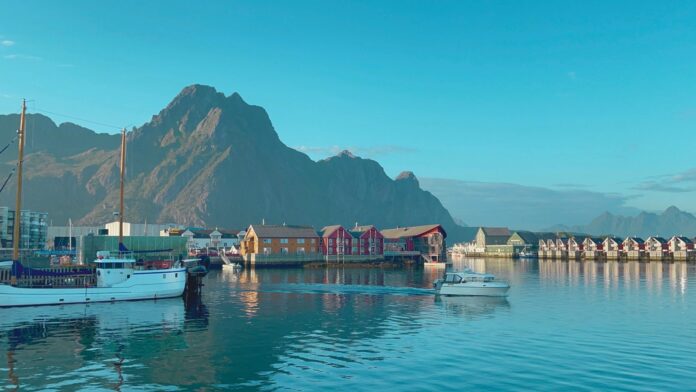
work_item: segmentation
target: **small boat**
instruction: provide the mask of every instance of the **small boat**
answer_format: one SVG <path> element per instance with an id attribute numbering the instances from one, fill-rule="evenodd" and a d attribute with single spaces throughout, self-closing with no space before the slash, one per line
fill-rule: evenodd
<path id="1" fill-rule="evenodd" d="M 202 277 L 207 275 L 208 271 L 207 267 L 200 258 L 192 258 L 190 259 L 186 259 L 182 260 L 182 265 L 186 268 L 187 272 L 190 276 L 195 276 Z"/>
<path id="2" fill-rule="evenodd" d="M 242 268 L 241 264 L 237 263 L 232 263 L 228 264 L 222 264 L 222 269 L 225 270 L 239 270 Z"/>
<path id="3" fill-rule="evenodd" d="M 523 248 L 518 254 L 518 258 L 527 259 L 537 258 L 538 256 L 536 252 L 533 252 L 527 249 L 528 248 Z"/>
<path id="4" fill-rule="evenodd" d="M 433 284 L 436 294 L 446 296 L 490 296 L 499 297 L 506 296 L 510 286 L 507 282 L 496 280 L 495 276 L 491 274 L 482 274 L 474 272 L 469 268 L 462 272 L 446 272 L 443 278 L 435 280 Z"/>

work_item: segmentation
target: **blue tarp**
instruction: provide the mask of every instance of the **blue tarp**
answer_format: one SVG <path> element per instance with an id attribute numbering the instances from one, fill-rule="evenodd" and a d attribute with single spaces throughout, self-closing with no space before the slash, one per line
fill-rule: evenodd
<path id="1" fill-rule="evenodd" d="M 30 268 L 24 267 L 22 263 L 18 261 L 14 261 L 12 265 L 12 275 L 17 278 L 21 278 L 23 275 L 40 276 L 80 276 L 91 275 L 94 273 L 92 269 L 86 268 L 76 268 L 72 267 L 62 268 L 66 271 L 58 271 Z"/>

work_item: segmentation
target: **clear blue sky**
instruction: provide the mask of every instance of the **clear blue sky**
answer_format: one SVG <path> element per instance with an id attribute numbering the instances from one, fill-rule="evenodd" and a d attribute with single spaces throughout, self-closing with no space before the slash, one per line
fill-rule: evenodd
<path id="1" fill-rule="evenodd" d="M 227 94 L 237 91 L 249 102 L 266 108 L 283 142 L 319 158 L 346 146 L 381 162 L 390 176 L 411 169 L 419 176 L 487 182 L 508 182 L 554 189 L 575 188 L 625 195 L 628 205 L 655 211 L 671 204 L 696 212 L 696 153 L 696 2 L 580 1 L 576 2 L 420 1 L 269 1 L 176 2 L 172 1 L 0 1 L 0 113 L 17 112 L 21 96 L 33 99 L 30 109 L 66 114 L 101 123 L 97 124 L 51 115 L 58 122 L 70 120 L 102 132 L 146 122 L 185 86 L 194 83 L 210 84 Z"/>

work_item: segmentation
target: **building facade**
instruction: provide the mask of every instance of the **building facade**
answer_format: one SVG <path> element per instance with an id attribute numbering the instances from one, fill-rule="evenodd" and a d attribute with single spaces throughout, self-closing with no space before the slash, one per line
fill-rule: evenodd
<path id="1" fill-rule="evenodd" d="M 48 223 L 47 225 L 48 214 L 44 212 L 39 212 L 27 210 L 21 210 L 20 219 L 20 243 L 19 247 L 22 249 L 43 249 L 47 247 L 48 231 Z M 7 207 L 0 207 L 0 245 L 4 248 L 9 248 L 13 247 L 13 236 L 15 215 L 15 211 Z"/>
<path id="2" fill-rule="evenodd" d="M 426 262 L 435 263 L 446 262 L 447 258 L 446 249 L 446 240 L 447 234 L 442 226 L 438 224 L 428 225 L 391 229 L 387 229 L 380 231 L 384 238 L 384 256 L 417 255 L 422 257 Z"/>
<path id="3" fill-rule="evenodd" d="M 384 237 L 378 229 L 374 225 L 360 226 L 355 226 L 351 231 L 353 238 L 352 254 L 357 255 L 383 255 L 384 251 Z"/>
<path id="4" fill-rule="evenodd" d="M 255 264 L 274 264 L 297 263 L 313 260 L 320 260 L 322 255 L 320 241 L 321 239 L 314 228 L 306 226 L 272 225 L 251 225 L 246 231 L 244 238 L 240 245 L 240 253 L 246 263 Z"/>
<path id="5" fill-rule="evenodd" d="M 321 250 L 323 255 L 328 256 L 353 255 L 353 235 L 341 225 L 333 225 L 325 227 L 321 230 Z"/>

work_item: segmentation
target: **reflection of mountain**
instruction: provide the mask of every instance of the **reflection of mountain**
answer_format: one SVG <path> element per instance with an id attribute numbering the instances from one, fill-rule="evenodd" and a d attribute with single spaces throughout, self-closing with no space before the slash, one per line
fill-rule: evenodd
<path id="1" fill-rule="evenodd" d="M 185 321 L 184 305 L 180 298 L 167 300 L 106 304 L 72 305 L 60 307 L 36 307 L 0 309 L 0 348 L 6 352 L 8 370 L 11 382 L 31 389 L 35 387 L 45 388 L 47 384 L 46 369 L 60 369 L 59 374 L 52 374 L 52 383 L 60 389 L 73 384 L 73 379 L 84 377 L 81 382 L 94 382 L 118 386 L 123 382 L 124 373 L 133 378 L 139 377 L 167 384 L 166 378 L 157 378 L 157 362 L 173 349 L 186 347 L 186 343 L 181 334 Z M 143 353 L 147 353 L 146 362 L 137 370 L 123 370 L 123 364 L 143 357 Z M 96 362 L 100 371 L 93 371 L 83 374 L 89 367 L 94 367 Z"/>

